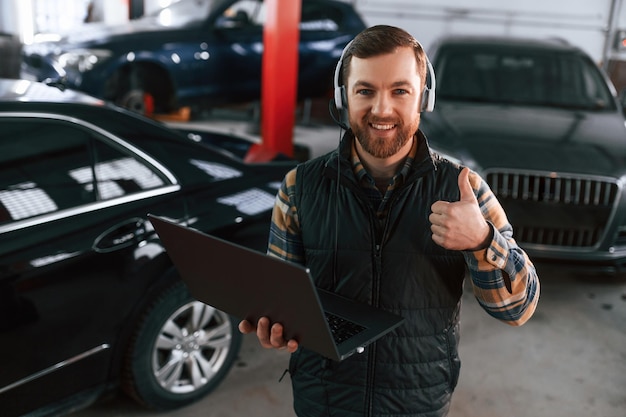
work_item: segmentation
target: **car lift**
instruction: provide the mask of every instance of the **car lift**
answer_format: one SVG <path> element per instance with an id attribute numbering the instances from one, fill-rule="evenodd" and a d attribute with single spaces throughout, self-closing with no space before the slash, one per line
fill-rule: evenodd
<path id="1" fill-rule="evenodd" d="M 261 143 L 253 145 L 245 159 L 246 162 L 263 162 L 271 160 L 279 153 L 293 158 L 293 135 L 296 103 L 297 97 L 298 63 L 299 29 L 301 10 L 301 0 L 265 0 L 267 13 L 267 17 L 264 29 L 264 48 L 262 66 L 261 106 Z"/>

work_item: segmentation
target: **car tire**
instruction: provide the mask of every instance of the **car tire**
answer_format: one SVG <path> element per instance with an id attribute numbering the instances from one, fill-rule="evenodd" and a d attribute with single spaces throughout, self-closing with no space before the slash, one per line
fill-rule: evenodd
<path id="1" fill-rule="evenodd" d="M 184 284 L 178 283 L 162 293 L 147 310 L 137 326 L 128 350 L 122 384 L 128 394 L 143 405 L 156 410 L 170 410 L 192 403 L 202 398 L 219 385 L 229 371 L 237 357 L 241 346 L 242 336 L 238 330 L 236 320 L 227 314 L 191 298 Z"/>
<path id="2" fill-rule="evenodd" d="M 151 94 L 140 89 L 134 89 L 125 93 L 117 103 L 119 105 L 129 110 L 143 115 L 150 116 L 154 115 L 154 96 Z"/>
<path id="3" fill-rule="evenodd" d="M 110 95 L 114 103 L 131 111 L 148 116 L 156 114 L 165 114 L 170 112 L 175 109 L 175 92 L 167 74 L 162 68 L 156 66 L 145 64 L 136 64 L 138 65 L 127 66 L 116 73 L 107 83 L 106 91 L 111 91 Z"/>

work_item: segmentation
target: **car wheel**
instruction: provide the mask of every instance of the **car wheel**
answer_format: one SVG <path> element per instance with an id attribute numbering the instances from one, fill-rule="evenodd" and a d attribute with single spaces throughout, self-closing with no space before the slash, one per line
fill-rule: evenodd
<path id="1" fill-rule="evenodd" d="M 215 388 L 224 378 L 235 361 L 241 347 L 242 335 L 238 330 L 236 320 L 224 312 L 192 299 L 184 285 L 180 282 L 163 293 L 149 308 L 138 325 L 127 354 L 123 383 L 126 392 L 145 406 L 160 410 L 172 409 L 189 404 L 203 397 Z"/>
<path id="2" fill-rule="evenodd" d="M 117 104 L 131 111 L 148 116 L 151 116 L 154 112 L 154 99 L 153 95 L 140 89 L 137 89 L 126 92 L 120 99 Z"/>
<path id="3" fill-rule="evenodd" d="M 163 69 L 152 65 L 140 64 L 125 67 L 112 76 L 105 85 L 106 96 L 118 105 L 130 110 L 144 115 L 151 116 L 155 113 L 167 113 L 175 109 L 175 91 L 168 75 Z"/>

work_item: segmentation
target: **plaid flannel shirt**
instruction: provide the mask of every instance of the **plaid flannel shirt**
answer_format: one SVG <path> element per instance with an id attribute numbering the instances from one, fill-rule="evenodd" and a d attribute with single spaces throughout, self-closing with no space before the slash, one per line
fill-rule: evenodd
<path id="1" fill-rule="evenodd" d="M 484 180 L 476 173 L 470 171 L 470 182 L 474 191 L 483 216 L 493 229 L 493 239 L 487 248 L 475 251 L 462 251 L 463 255 L 468 268 L 475 297 L 484 310 L 492 316 L 510 325 L 522 325 L 531 317 L 535 310 L 539 298 L 540 286 L 535 268 L 525 252 L 518 246 L 513 238 L 513 230 L 500 203 Z M 297 208 L 294 199 L 295 191 L 296 169 L 292 169 L 285 177 L 276 197 L 269 237 L 268 254 L 293 262 L 302 264 L 304 260 L 304 251 L 301 239 Z M 417 140 L 413 146 L 401 169 L 391 180 L 385 193 L 381 193 L 376 187 L 374 181 L 364 168 L 353 145 L 351 153 L 351 158 L 354 174 L 378 210 L 378 216 L 384 216 L 389 199 L 394 189 L 401 184 L 408 173 L 417 151 Z"/>

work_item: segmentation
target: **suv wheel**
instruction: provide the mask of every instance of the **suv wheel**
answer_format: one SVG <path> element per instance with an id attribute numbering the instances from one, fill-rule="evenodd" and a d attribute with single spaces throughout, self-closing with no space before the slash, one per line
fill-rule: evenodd
<path id="1" fill-rule="evenodd" d="M 127 354 L 123 383 L 125 391 L 141 403 L 151 408 L 164 410 L 180 407 L 200 399 L 210 392 L 222 381 L 235 361 L 241 346 L 242 336 L 238 330 L 236 320 L 224 312 L 192 299 L 184 285 L 180 282 L 163 293 L 150 307 L 138 325 Z"/>

